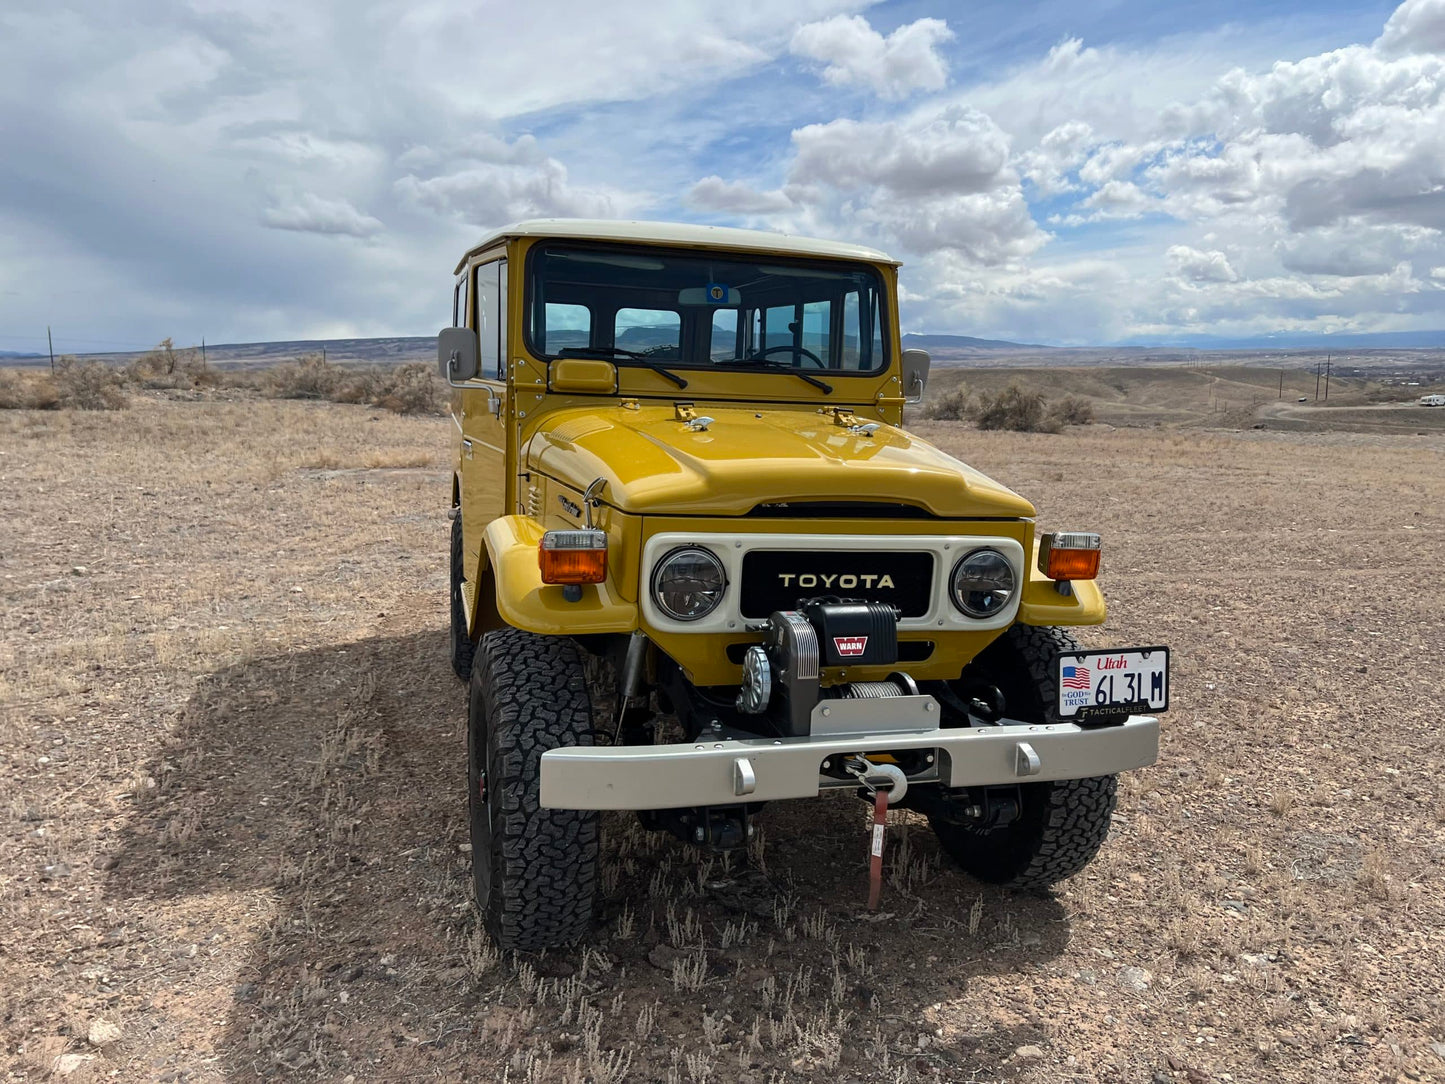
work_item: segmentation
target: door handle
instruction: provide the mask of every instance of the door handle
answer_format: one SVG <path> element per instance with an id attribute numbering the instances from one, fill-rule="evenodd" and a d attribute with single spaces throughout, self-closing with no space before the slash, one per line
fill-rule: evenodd
<path id="1" fill-rule="evenodd" d="M 467 438 L 463 438 L 462 445 L 465 458 L 471 459 L 473 455 L 473 443 L 471 439 Z"/>

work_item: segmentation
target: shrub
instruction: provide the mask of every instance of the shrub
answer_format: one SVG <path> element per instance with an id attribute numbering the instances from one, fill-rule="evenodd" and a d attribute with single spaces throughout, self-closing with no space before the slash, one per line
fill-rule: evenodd
<path id="1" fill-rule="evenodd" d="M 0 409 L 28 409 L 47 410 L 59 408 L 60 394 L 49 374 L 30 374 L 8 369 L 0 369 Z"/>
<path id="2" fill-rule="evenodd" d="M 965 387 L 959 386 L 944 393 L 927 404 L 922 412 L 926 419 L 962 421 L 970 417 L 973 407 L 971 396 Z"/>
<path id="3" fill-rule="evenodd" d="M 1091 425 L 1095 419 L 1092 402 L 1081 397 L 1069 395 L 1050 405 L 1047 418 L 1061 425 Z"/>
<path id="4" fill-rule="evenodd" d="M 128 380 L 146 388 L 157 389 L 167 388 L 171 389 L 218 385 L 223 382 L 222 374 L 217 370 L 204 364 L 200 352 L 193 348 L 176 350 L 171 339 L 167 337 L 153 350 L 132 361 L 126 366 L 125 373 Z"/>
<path id="5" fill-rule="evenodd" d="M 129 403 L 122 386 L 125 381 L 124 372 L 97 362 L 80 363 L 73 358 L 64 358 L 59 362 L 54 379 L 60 407 L 85 410 L 116 410 L 125 408 Z"/>
<path id="6" fill-rule="evenodd" d="M 427 363 L 414 362 L 401 365 L 385 374 L 383 385 L 372 401 L 378 406 L 403 414 L 439 414 L 439 399 L 437 383 L 433 380 L 432 367 Z"/>
<path id="7" fill-rule="evenodd" d="M 345 373 L 337 367 L 328 364 L 321 355 L 314 354 L 301 357 L 296 362 L 279 366 L 269 371 L 267 375 L 267 391 L 273 398 L 307 399 L 334 399 L 343 382 Z"/>
<path id="8" fill-rule="evenodd" d="M 1026 391 L 1015 382 L 998 393 L 982 392 L 973 414 L 974 420 L 980 429 L 1032 432 L 1057 432 L 1062 425 L 1045 415 L 1045 398 L 1038 393 Z"/>

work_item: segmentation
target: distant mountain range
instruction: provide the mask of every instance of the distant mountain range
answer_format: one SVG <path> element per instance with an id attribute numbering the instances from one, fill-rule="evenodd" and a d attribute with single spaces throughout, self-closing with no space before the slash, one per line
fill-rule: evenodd
<path id="1" fill-rule="evenodd" d="M 985 339 L 959 335 L 906 333 L 902 336 L 904 349 L 991 351 L 1026 350 L 1051 349 L 1053 348 L 1036 344 L 1024 344 L 1003 340 Z"/>
<path id="2" fill-rule="evenodd" d="M 941 362 L 967 363 L 997 358 L 1002 365 L 1023 363 L 1020 355 L 1031 354 L 1030 364 L 1076 365 L 1098 363 L 1139 364 L 1144 353 L 1167 352 L 1167 356 L 1152 359 L 1157 362 L 1184 362 L 1192 352 L 1229 351 L 1237 352 L 1383 350 L 1445 350 L 1445 330 L 1433 331 L 1324 335 L 1285 334 L 1253 337 L 1185 336 L 1130 340 L 1104 347 L 1063 347 L 948 334 L 905 333 L 903 347 L 927 349 Z M 263 343 L 207 344 L 207 361 L 234 367 L 261 367 L 311 354 L 325 354 L 327 360 L 339 363 L 388 365 L 435 359 L 435 337 L 429 336 L 313 340 L 289 340 Z M 633 328 L 623 337 L 629 348 L 640 349 L 676 338 L 676 329 Z M 13 365 L 47 364 L 47 354 L 0 349 L 0 360 Z M 81 355 L 88 359 L 124 363 L 145 352 L 141 351 Z M 555 345 L 580 345 L 580 333 L 558 332 Z"/>
<path id="3" fill-rule="evenodd" d="M 1445 330 L 1400 332 L 1320 334 L 1283 333 L 1248 337 L 1205 336 L 1201 335 L 1128 340 L 1118 345 L 1145 348 L 1172 347 L 1208 350 L 1305 350 L 1321 351 L 1355 349 L 1445 349 Z"/>

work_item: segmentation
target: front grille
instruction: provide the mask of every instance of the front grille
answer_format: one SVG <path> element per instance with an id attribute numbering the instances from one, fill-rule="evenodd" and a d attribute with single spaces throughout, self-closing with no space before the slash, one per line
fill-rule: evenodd
<path id="1" fill-rule="evenodd" d="M 794 609 L 800 599 L 829 596 L 892 604 L 900 610 L 902 617 L 921 617 L 928 612 L 933 595 L 934 555 L 914 552 L 767 550 L 753 550 L 743 557 L 740 605 L 743 618 L 765 618 L 775 611 Z"/>

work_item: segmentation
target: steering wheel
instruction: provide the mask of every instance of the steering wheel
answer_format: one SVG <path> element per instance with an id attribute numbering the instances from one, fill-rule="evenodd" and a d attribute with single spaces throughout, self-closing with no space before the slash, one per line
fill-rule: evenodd
<path id="1" fill-rule="evenodd" d="M 760 359 L 766 357 L 770 354 L 782 351 L 791 352 L 794 356 L 809 359 L 814 363 L 816 368 L 826 369 L 827 365 L 821 358 L 806 348 L 789 344 L 778 344 L 764 349 L 753 354 L 749 357 Z"/>

